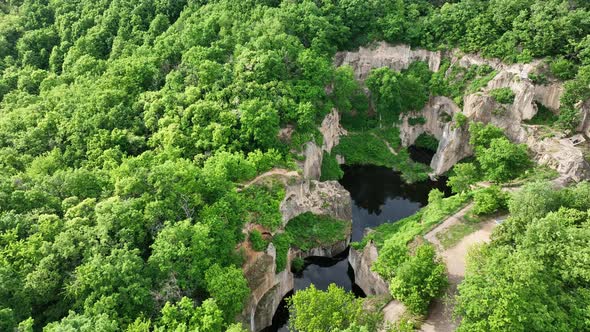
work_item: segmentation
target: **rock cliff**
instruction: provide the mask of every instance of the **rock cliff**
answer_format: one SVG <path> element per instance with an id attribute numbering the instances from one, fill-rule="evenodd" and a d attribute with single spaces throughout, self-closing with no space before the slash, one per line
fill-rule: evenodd
<path id="1" fill-rule="evenodd" d="M 375 245 L 371 241 L 361 250 L 357 250 L 351 247 L 350 250 L 348 259 L 350 264 L 354 271 L 355 278 L 355 282 L 363 291 L 367 296 L 374 295 L 389 294 L 389 286 L 386 281 L 381 278 L 377 273 L 371 270 L 371 266 L 378 256 L 378 251 Z"/>
<path id="2" fill-rule="evenodd" d="M 333 147 L 339 144 L 340 136 L 348 134 L 340 125 L 340 115 L 336 109 L 333 109 L 323 120 L 319 129 L 323 137 L 321 149 L 315 142 L 307 142 L 305 145 L 303 154 L 305 159 L 301 167 L 303 170 L 304 179 L 308 179 L 319 180 L 321 173 L 321 167 L 324 151 L 330 153 Z"/>
<path id="3" fill-rule="evenodd" d="M 341 128 L 339 112 L 333 110 L 324 119 L 319 129 L 323 137 L 321 148 L 315 142 L 309 142 L 305 145 L 303 154 L 305 159 L 301 165 L 303 177 L 298 177 L 294 184 L 287 184 L 293 181 L 284 181 L 286 188 L 285 197 L 280 205 L 283 223 L 281 229 L 285 227 L 290 220 L 303 213 L 310 212 L 320 215 L 327 215 L 337 219 L 346 220 L 352 223 L 352 202 L 350 194 L 336 181 L 318 182 L 321 173 L 321 164 L 324 151 L 330 152 L 332 148 L 338 144 L 340 136 L 346 134 L 345 130 Z M 286 269 L 276 274 L 276 250 L 271 242 L 264 253 L 254 253 L 249 263 L 243 267 L 244 273 L 251 289 L 251 295 L 244 310 L 239 319 L 253 331 L 258 331 L 272 324 L 272 319 L 283 297 L 293 290 L 294 282 L 291 266 L 293 259 L 314 256 L 333 257 L 347 250 L 350 242 L 351 227 L 348 227 L 345 235 L 341 240 L 313 248 L 307 251 L 302 251 L 296 248 L 290 248 L 288 252 Z"/>
<path id="4" fill-rule="evenodd" d="M 462 110 L 449 98 L 437 96 L 431 97 L 428 103 L 422 110 L 401 117 L 400 136 L 403 146 L 410 146 L 421 133 L 428 133 L 439 139 L 439 145 L 430 165 L 435 176 L 445 173 L 458 161 L 471 155 L 473 151 L 469 144 L 469 135 L 467 128 L 459 126 L 452 120 L 455 113 L 463 113 L 469 120 L 493 124 L 503 129 L 508 137 L 514 142 L 527 144 L 539 163 L 548 165 L 557 170 L 564 179 L 576 181 L 589 177 L 590 166 L 583 156 L 582 150 L 560 136 L 549 138 L 540 135 L 534 126 L 527 126 L 524 121 L 532 119 L 538 111 L 537 103 L 542 105 L 555 112 L 559 110 L 563 86 L 558 82 L 550 82 L 546 84 L 536 84 L 529 78 L 530 74 L 545 65 L 540 59 L 527 64 L 505 64 L 497 59 L 487 59 L 471 54 L 464 54 L 456 49 L 443 53 L 417 49 L 412 51 L 407 45 L 391 45 L 382 42 L 371 48 L 362 48 L 353 52 L 339 52 L 334 59 L 335 65 L 348 65 L 352 67 L 356 78 L 362 81 L 366 78 L 371 69 L 385 66 L 397 70 L 405 69 L 414 61 L 426 61 L 432 71 L 439 71 L 442 59 L 449 59 L 453 66 L 469 67 L 473 65 L 489 65 L 497 73 L 480 91 L 464 96 Z M 515 96 L 512 104 L 500 104 L 490 96 L 490 90 L 507 87 L 511 89 Z M 590 135 L 590 101 L 579 105 L 583 115 L 582 122 L 578 130 L 586 135 Z M 414 126 L 409 125 L 409 118 L 423 117 L 427 122 Z"/>
<path id="5" fill-rule="evenodd" d="M 290 220 L 299 215 L 306 212 L 311 212 L 315 214 L 328 215 L 338 219 L 347 220 L 352 220 L 352 213 L 350 193 L 343 188 L 337 181 L 331 181 L 321 182 L 314 180 L 306 180 L 287 187 L 285 197 L 280 206 L 284 225 Z"/>
<path id="6" fill-rule="evenodd" d="M 421 61 L 428 63 L 430 70 L 434 72 L 439 70 L 442 58 L 441 52 L 434 52 L 420 49 L 412 50 L 408 45 L 391 45 L 384 42 L 381 42 L 375 45 L 367 47 L 360 47 L 358 51 L 350 52 L 339 52 L 335 55 L 334 64 L 337 66 L 347 65 L 352 67 L 356 78 L 360 80 L 365 80 L 372 68 L 387 67 L 399 71 L 407 68 L 412 62 Z"/>
<path id="7" fill-rule="evenodd" d="M 294 287 L 294 276 L 291 270 L 291 264 L 295 258 L 305 258 L 313 256 L 328 257 L 333 257 L 338 255 L 347 250 L 350 243 L 351 227 L 347 227 L 347 232 L 344 238 L 338 241 L 313 248 L 307 251 L 302 251 L 296 248 L 290 248 L 287 255 L 286 269 L 276 274 L 276 251 L 272 243 L 270 243 L 265 253 L 259 253 L 253 264 L 249 265 L 244 271 L 249 286 L 251 290 L 251 294 L 247 304 L 242 314 L 238 319 L 248 326 L 251 331 L 258 331 L 272 324 L 272 319 L 282 300 Z"/>

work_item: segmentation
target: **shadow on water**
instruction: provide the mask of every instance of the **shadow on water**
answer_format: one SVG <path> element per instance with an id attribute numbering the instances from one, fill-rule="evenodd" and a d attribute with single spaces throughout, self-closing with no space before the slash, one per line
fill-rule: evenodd
<path id="1" fill-rule="evenodd" d="M 408 147 L 408 151 L 412 160 L 418 162 L 425 164 L 430 165 L 436 151 L 434 151 L 424 148 L 413 145 L 412 145 Z"/>
<path id="2" fill-rule="evenodd" d="M 403 181 L 400 173 L 386 167 L 372 166 L 349 166 L 343 165 L 344 177 L 339 181 L 351 194 L 353 202 L 353 214 L 352 241 L 360 240 L 366 227 L 373 228 L 386 222 L 394 222 L 411 215 L 427 204 L 428 194 L 431 189 L 437 188 L 444 192 L 446 196 L 450 195 L 450 190 L 445 185 L 446 179 L 408 184 Z M 356 296 L 362 297 L 366 296 L 354 282 L 354 273 L 348 262 L 348 249 L 343 253 L 334 258 L 314 257 L 306 258 L 303 270 L 294 274 L 295 291 L 305 289 L 312 283 L 319 289 L 324 290 L 328 288 L 329 284 L 334 283 L 348 291 L 352 291 Z M 287 331 L 289 315 L 285 299 L 291 296 L 294 292 L 290 292 L 281 302 L 278 309 L 273 318 L 273 324 L 262 331 L 266 332 L 283 332 Z"/>
<path id="3" fill-rule="evenodd" d="M 385 222 L 396 221 L 411 215 L 427 204 L 429 191 L 437 187 L 447 195 L 451 192 L 445 184 L 446 178 L 435 181 L 430 180 L 409 184 L 403 181 L 400 173 L 385 167 L 367 165 L 365 166 L 343 166 L 344 176 L 339 182 L 351 193 L 353 204 L 353 218 L 352 241 L 358 241 L 362 238 L 365 227 L 373 228 Z"/>

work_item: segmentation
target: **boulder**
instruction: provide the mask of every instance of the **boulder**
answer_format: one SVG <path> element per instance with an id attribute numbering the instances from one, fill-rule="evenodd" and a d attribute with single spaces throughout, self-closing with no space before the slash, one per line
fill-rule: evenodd
<path id="1" fill-rule="evenodd" d="M 322 182 L 314 180 L 306 180 L 293 185 L 287 186 L 285 197 L 280 205 L 283 221 L 283 225 L 286 225 L 288 221 L 301 214 L 306 212 L 310 212 L 320 215 L 327 215 L 337 219 L 348 220 L 352 220 L 352 202 L 350 194 L 341 184 L 336 181 L 330 181 Z"/>

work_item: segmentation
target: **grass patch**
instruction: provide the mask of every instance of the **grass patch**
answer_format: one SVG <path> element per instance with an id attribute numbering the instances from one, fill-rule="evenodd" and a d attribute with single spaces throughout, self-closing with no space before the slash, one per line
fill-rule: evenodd
<path id="1" fill-rule="evenodd" d="M 353 133 L 341 138 L 339 145 L 334 148 L 333 152 L 344 156 L 345 159 L 348 164 L 359 164 L 364 165 L 369 164 L 381 166 L 392 167 L 397 161 L 396 156 L 391 153 L 381 138 L 367 131 L 368 132 L 361 132 Z"/>
<path id="2" fill-rule="evenodd" d="M 526 124 L 535 125 L 545 125 L 550 126 L 554 124 L 558 119 L 558 115 L 555 115 L 551 110 L 539 103 L 536 103 L 538 110 L 536 114 L 532 119 L 524 121 Z"/>
<path id="3" fill-rule="evenodd" d="M 315 215 L 310 212 L 306 212 L 289 221 L 284 231 L 292 236 L 292 245 L 304 251 L 323 245 L 330 245 L 344 239 L 351 226 L 351 222 L 320 215 Z"/>
<path id="4" fill-rule="evenodd" d="M 515 96 L 514 92 L 508 87 L 503 87 L 505 88 L 499 88 L 491 90 L 489 93 L 497 102 L 504 104 L 509 104 L 513 103 Z"/>
<path id="5" fill-rule="evenodd" d="M 264 227 L 273 231 L 277 229 L 282 224 L 282 216 L 279 209 L 280 203 L 283 199 L 285 195 L 284 185 L 278 183 L 272 183 L 267 186 L 265 185 L 253 185 L 246 188 L 241 192 L 246 211 L 247 211 L 246 222 L 262 225 Z"/>
<path id="6" fill-rule="evenodd" d="M 350 133 L 349 136 L 341 137 L 340 144 L 333 149 L 332 153 L 343 155 L 348 165 L 375 165 L 393 168 L 401 172 L 405 181 L 410 183 L 427 179 L 431 169 L 426 165 L 412 161 L 408 152 L 406 149 L 400 149 L 399 129 L 395 128 L 389 129 Z M 395 155 L 390 151 L 384 141 L 388 142 L 392 149 L 399 149 Z"/>
<path id="7" fill-rule="evenodd" d="M 257 251 L 261 251 L 265 250 L 268 244 L 266 240 L 262 237 L 261 233 L 257 230 L 252 230 L 249 235 L 249 240 L 252 246 L 253 250 Z"/>
<path id="8" fill-rule="evenodd" d="M 331 245 L 337 242 L 345 239 L 350 230 L 351 222 L 320 215 L 315 215 L 310 212 L 306 212 L 290 220 L 285 229 L 285 232 L 278 234 L 273 237 L 272 242 L 276 249 L 276 273 L 281 272 L 286 268 L 287 256 L 290 247 L 295 247 L 307 251 L 315 247 L 326 245 Z"/>
<path id="9" fill-rule="evenodd" d="M 525 171 L 521 176 L 510 183 L 510 185 L 517 185 L 522 184 L 526 182 L 532 182 L 552 180 L 559 177 L 559 173 L 554 169 L 546 165 L 536 165 L 536 166 Z"/>
<path id="10" fill-rule="evenodd" d="M 426 123 L 426 119 L 424 117 L 420 116 L 421 117 L 412 117 L 408 119 L 408 124 L 412 126 L 415 126 L 420 124 L 424 124 Z"/>
<path id="11" fill-rule="evenodd" d="M 452 248 L 454 246 L 462 239 L 466 236 L 474 232 L 480 228 L 476 225 L 471 223 L 461 223 L 453 225 L 444 231 L 436 234 L 437 239 L 440 241 L 444 249 Z"/>
<path id="12" fill-rule="evenodd" d="M 479 91 L 484 87 L 497 75 L 497 71 L 493 70 L 492 71 L 485 75 L 486 76 L 479 77 L 473 80 L 469 85 L 466 90 L 466 94 L 471 94 Z"/>

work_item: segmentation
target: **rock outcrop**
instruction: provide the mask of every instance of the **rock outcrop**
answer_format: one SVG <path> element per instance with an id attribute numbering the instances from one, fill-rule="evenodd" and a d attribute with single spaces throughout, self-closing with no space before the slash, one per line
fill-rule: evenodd
<path id="1" fill-rule="evenodd" d="M 412 145 L 418 137 L 423 133 L 427 133 L 434 136 L 439 141 L 439 145 L 430 165 L 435 175 L 439 175 L 445 172 L 449 169 L 457 162 L 473 153 L 472 148 L 466 143 L 469 139 L 469 134 L 465 128 L 458 125 L 452 121 L 456 113 L 461 113 L 461 110 L 450 98 L 438 96 L 431 98 L 425 107 L 419 112 L 406 115 L 402 117 L 402 122 L 400 128 L 400 133 L 402 145 L 406 147 Z M 425 123 L 412 126 L 409 122 L 411 118 L 420 117 L 425 118 Z"/>
<path id="2" fill-rule="evenodd" d="M 582 150 L 575 145 L 570 139 L 558 135 L 551 137 L 544 137 L 543 131 L 537 126 L 530 126 L 526 128 L 528 136 L 527 144 L 530 150 L 535 153 L 537 162 L 542 165 L 546 165 L 556 170 L 564 181 L 569 182 L 578 182 L 590 178 L 590 166 L 588 162 L 584 157 Z"/>
<path id="3" fill-rule="evenodd" d="M 411 63 L 418 61 L 422 61 L 427 62 L 431 71 L 436 72 L 439 70 L 442 58 L 442 53 L 425 50 L 421 49 L 413 50 L 407 45 L 391 45 L 385 42 L 381 42 L 375 45 L 367 47 L 360 47 L 358 51 L 351 51 L 339 52 L 335 55 L 334 64 L 337 66 L 347 65 L 352 67 L 356 78 L 359 80 L 365 80 L 372 68 L 388 67 L 398 71 L 408 68 Z"/>
<path id="4" fill-rule="evenodd" d="M 357 250 L 351 247 L 350 250 L 348 259 L 350 264 L 354 271 L 355 278 L 355 282 L 363 291 L 367 296 L 374 295 L 389 294 L 389 286 L 386 281 L 381 278 L 377 273 L 371 270 L 371 266 L 378 256 L 378 251 L 375 245 L 371 241 L 361 250 Z"/>
<path id="5" fill-rule="evenodd" d="M 321 176 L 321 164 L 324 151 L 330 152 L 332 148 L 338 144 L 340 136 L 347 133 L 339 126 L 340 117 L 338 111 L 334 110 L 325 117 L 319 129 L 323 136 L 322 148 L 313 142 L 308 142 L 304 148 L 304 154 L 305 160 L 302 164 L 303 178 L 299 178 L 294 184 L 286 184 L 286 195 L 280 206 L 283 223 L 281 228 L 285 227 L 290 220 L 303 213 L 310 212 L 320 215 L 327 215 L 335 218 L 352 222 L 352 202 L 350 194 L 336 181 L 321 182 L 316 180 Z M 239 319 L 253 331 L 258 331 L 272 324 L 272 319 L 283 297 L 293 289 L 294 281 L 291 266 L 293 259 L 314 256 L 333 257 L 347 250 L 350 242 L 351 226 L 349 226 L 343 238 L 337 242 L 316 247 L 306 251 L 302 251 L 296 248 L 290 248 L 288 253 L 286 269 L 276 274 L 276 250 L 271 243 L 265 253 L 256 253 L 253 262 L 244 267 L 244 273 L 251 289 L 251 295 L 245 308 Z"/>
<path id="6" fill-rule="evenodd" d="M 473 154 L 473 149 L 468 145 L 469 135 L 467 128 L 459 126 L 451 120 L 455 114 L 461 112 L 471 121 L 490 123 L 503 129 L 509 139 L 516 143 L 526 143 L 535 154 L 535 160 L 556 169 L 562 177 L 574 181 L 587 178 L 590 173 L 590 166 L 583 156 L 582 150 L 561 137 L 545 138 L 537 134 L 523 122 L 532 119 L 538 111 L 537 103 L 546 107 L 554 112 L 558 112 L 564 85 L 558 82 L 550 82 L 546 84 L 535 84 L 528 76 L 545 65 L 540 59 L 526 64 L 504 64 L 498 59 L 488 59 L 472 54 L 464 54 L 458 50 L 453 50 L 443 53 L 417 49 L 412 50 L 407 45 L 392 45 L 382 42 L 372 47 L 361 47 L 358 51 L 337 53 L 334 60 L 335 65 L 348 65 L 352 67 L 356 78 L 361 81 L 365 80 L 372 68 L 387 67 L 397 70 L 406 69 L 413 61 L 426 61 L 432 71 L 438 71 L 443 58 L 449 59 L 453 66 L 461 66 L 467 68 L 473 65 L 489 65 L 497 74 L 479 91 L 464 97 L 462 111 L 450 98 L 440 97 L 432 97 L 426 106 L 420 111 L 404 116 L 400 128 L 400 136 L 403 146 L 410 146 L 421 133 L 431 134 L 439 140 L 439 145 L 430 165 L 433 170 L 433 176 L 438 176 L 446 172 L 458 161 Z M 499 104 L 490 94 L 491 90 L 499 88 L 510 88 L 514 94 L 514 101 L 510 104 Z M 582 121 L 578 131 L 590 136 L 590 101 L 578 105 L 582 113 Z M 427 121 L 423 124 L 409 125 L 409 118 L 422 117 Z"/>
<path id="7" fill-rule="evenodd" d="M 340 136 L 348 134 L 340 125 L 340 115 L 336 109 L 333 109 L 329 114 L 325 116 L 319 129 L 323 137 L 321 148 L 314 142 L 307 142 L 304 147 L 304 161 L 302 165 L 304 179 L 319 180 L 321 173 L 321 167 L 323 159 L 323 153 L 326 152 L 330 153 L 333 147 L 339 144 Z"/>
<path id="8" fill-rule="evenodd" d="M 249 286 L 251 290 L 251 294 L 247 304 L 242 314 L 238 319 L 248 326 L 251 331 L 258 331 L 272 324 L 272 319 L 282 300 L 294 287 L 294 276 L 291 270 L 291 264 L 295 258 L 305 258 L 313 256 L 328 257 L 333 257 L 338 255 L 347 250 L 350 243 L 351 228 L 349 224 L 344 238 L 334 243 L 322 245 L 311 249 L 307 251 L 302 251 L 296 248 L 290 248 L 287 255 L 286 269 L 276 274 L 276 251 L 272 243 L 270 243 L 265 253 L 258 254 L 256 261 L 248 267 L 244 272 Z"/>
<path id="9" fill-rule="evenodd" d="M 293 185 L 287 186 L 285 197 L 280 206 L 284 225 L 290 220 L 299 215 L 306 212 L 310 212 L 321 215 L 328 215 L 338 219 L 347 220 L 352 220 L 352 209 L 350 193 L 343 188 L 337 181 L 331 181 L 321 182 L 314 180 L 307 180 Z"/>
<path id="10" fill-rule="evenodd" d="M 585 101 L 587 102 L 581 103 L 577 105 L 581 112 L 581 121 L 579 126 L 577 129 L 578 132 L 582 133 L 587 136 L 590 137 L 590 100 Z"/>
<path id="11" fill-rule="evenodd" d="M 244 274 L 248 283 L 251 293 L 246 306 L 239 320 L 249 327 L 251 331 L 257 331 L 264 327 L 269 325 L 276 310 L 283 296 L 293 289 L 294 284 L 293 275 L 287 270 L 276 274 L 276 250 L 271 242 L 264 253 L 259 253 L 252 264 L 251 264 L 244 269 Z"/>

